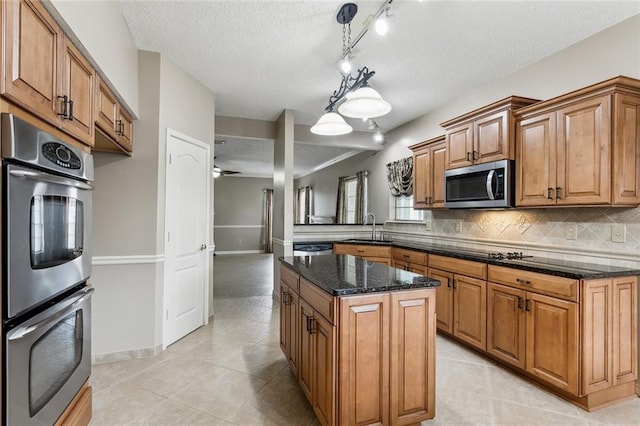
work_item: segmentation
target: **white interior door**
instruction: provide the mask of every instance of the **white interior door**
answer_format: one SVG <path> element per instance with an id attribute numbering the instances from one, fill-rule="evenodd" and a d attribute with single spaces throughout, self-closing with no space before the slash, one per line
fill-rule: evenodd
<path id="1" fill-rule="evenodd" d="M 208 300 L 206 280 L 209 275 L 208 266 L 207 244 L 209 232 L 210 149 L 209 145 L 168 129 L 167 134 L 166 178 L 165 240 L 164 323 L 163 347 L 164 348 L 207 322 L 208 309 L 206 304 Z"/>

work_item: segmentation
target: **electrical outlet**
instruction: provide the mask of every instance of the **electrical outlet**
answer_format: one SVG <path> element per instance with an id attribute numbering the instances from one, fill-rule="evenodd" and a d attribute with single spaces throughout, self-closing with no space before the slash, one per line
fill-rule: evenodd
<path id="1" fill-rule="evenodd" d="M 611 241 L 614 242 L 624 243 L 626 240 L 626 225 L 622 224 L 614 224 L 611 228 Z"/>
<path id="2" fill-rule="evenodd" d="M 568 240 L 576 240 L 577 238 L 577 225 L 575 224 L 566 224 L 565 227 L 565 238 Z"/>
<path id="3" fill-rule="evenodd" d="M 460 221 L 456 221 L 455 226 L 455 231 L 456 233 L 460 233 L 462 228 L 462 221 L 458 220 Z"/>
<path id="4" fill-rule="evenodd" d="M 432 231 L 432 222 L 430 221 L 426 221 L 425 224 L 425 230 L 428 232 Z"/>

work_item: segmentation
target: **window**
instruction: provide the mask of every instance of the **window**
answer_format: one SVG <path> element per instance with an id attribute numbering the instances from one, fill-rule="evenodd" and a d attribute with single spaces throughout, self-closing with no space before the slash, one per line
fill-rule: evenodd
<path id="1" fill-rule="evenodd" d="M 424 220 L 424 211 L 418 210 L 413 209 L 413 195 L 409 196 L 394 196 L 394 204 L 395 220 Z"/>
<path id="2" fill-rule="evenodd" d="M 346 223 L 356 223 L 356 215 L 357 193 L 357 181 L 355 177 L 348 179 L 345 183 L 345 195 L 346 217 Z"/>

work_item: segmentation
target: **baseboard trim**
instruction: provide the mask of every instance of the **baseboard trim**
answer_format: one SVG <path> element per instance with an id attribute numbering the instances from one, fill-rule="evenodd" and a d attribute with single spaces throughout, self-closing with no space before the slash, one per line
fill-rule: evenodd
<path id="1" fill-rule="evenodd" d="M 143 255 L 121 256 L 96 256 L 92 257 L 92 265 L 114 265 L 137 264 L 149 264 L 164 263 L 164 254 L 159 254 L 157 255 Z"/>
<path id="2" fill-rule="evenodd" d="M 232 250 L 230 251 L 215 251 L 216 256 L 217 255 L 226 255 L 245 254 L 259 254 L 264 253 L 264 250 Z"/>
<path id="3" fill-rule="evenodd" d="M 116 362 L 126 361 L 143 358 L 150 358 L 155 356 L 162 352 L 162 346 L 159 345 L 154 348 L 154 347 L 143 348 L 126 351 L 124 351 L 92 355 L 92 365 Z"/>

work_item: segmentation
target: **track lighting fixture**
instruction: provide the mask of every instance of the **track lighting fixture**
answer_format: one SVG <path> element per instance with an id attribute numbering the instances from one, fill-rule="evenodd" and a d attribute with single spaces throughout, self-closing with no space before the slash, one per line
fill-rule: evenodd
<path id="1" fill-rule="evenodd" d="M 390 112 L 392 107 L 377 91 L 370 87 L 368 83 L 369 79 L 375 75 L 375 71 L 370 71 L 366 66 L 357 70 L 357 75 L 352 77 L 352 49 L 365 34 L 372 19 L 376 20 L 376 29 L 379 33 L 377 20 L 381 19 L 386 22 L 378 25 L 383 27 L 387 25 L 386 20 L 390 6 L 393 0 L 386 0 L 374 15 L 369 16 L 368 23 L 355 40 L 351 43 L 351 22 L 357 12 L 357 5 L 353 3 L 347 3 L 342 6 L 335 19 L 342 25 L 342 54 L 338 61 L 342 76 L 342 80 L 339 88 L 333 92 L 325 109 L 326 112 L 311 129 L 312 133 L 320 135 L 341 135 L 349 133 L 354 129 L 341 117 L 361 118 L 364 122 L 368 119 L 382 116 Z M 336 106 L 338 113 L 335 112 Z"/>

